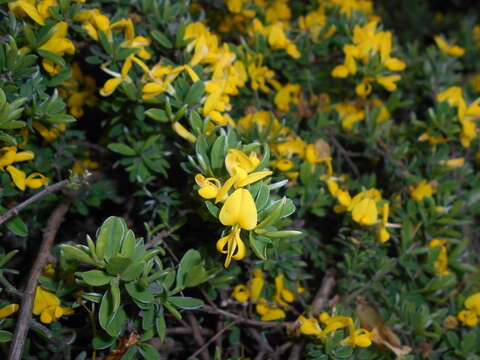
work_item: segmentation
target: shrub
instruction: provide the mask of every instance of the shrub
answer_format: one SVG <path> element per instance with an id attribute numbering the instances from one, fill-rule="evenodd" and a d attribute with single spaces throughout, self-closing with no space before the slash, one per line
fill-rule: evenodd
<path id="1" fill-rule="evenodd" d="M 2 243 L 0 249 L 0 350 L 11 359 L 268 359 L 479 359 L 480 276 L 478 265 L 479 166 L 480 156 L 476 122 L 480 115 L 480 75 L 476 59 L 480 53 L 480 26 L 466 8 L 450 8 L 438 13 L 434 4 L 415 4 L 415 11 L 398 11 L 398 1 L 376 7 L 368 0 L 287 1 L 281 0 L 171 1 L 7 0 L 0 8 L 0 154 Z"/>

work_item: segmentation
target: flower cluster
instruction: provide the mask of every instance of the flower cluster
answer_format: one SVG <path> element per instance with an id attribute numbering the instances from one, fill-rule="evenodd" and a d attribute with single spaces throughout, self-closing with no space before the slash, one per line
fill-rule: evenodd
<path id="1" fill-rule="evenodd" d="M 352 44 L 348 44 L 343 47 L 343 51 L 345 55 L 344 64 L 339 65 L 332 70 L 332 76 L 338 78 L 345 78 L 358 72 L 363 75 L 363 79 L 356 86 L 355 91 L 358 96 L 365 97 L 371 93 L 372 89 L 372 83 L 376 82 L 388 91 L 394 91 L 397 87 L 396 82 L 402 77 L 397 74 L 389 74 L 385 72 L 392 71 L 396 72 L 404 70 L 406 66 L 404 62 L 397 58 L 391 57 L 392 43 L 392 36 L 391 32 L 377 31 L 378 21 L 374 20 L 363 26 L 355 25 L 353 33 Z M 381 66 L 372 65 L 373 62 L 378 62 Z M 373 72 L 370 68 L 376 69 Z"/>
<path id="2" fill-rule="evenodd" d="M 300 331 L 302 334 L 315 336 L 320 340 L 324 339 L 327 335 L 341 328 L 347 328 L 349 335 L 341 341 L 341 344 L 346 344 L 351 346 L 368 347 L 371 345 L 374 334 L 365 329 L 361 328 L 355 329 L 353 318 L 345 316 L 330 316 L 328 313 L 324 312 L 318 318 L 301 316 L 297 319 L 300 324 Z M 320 322 L 326 326 L 322 329 L 319 322 Z"/>
<path id="3" fill-rule="evenodd" d="M 256 153 L 252 152 L 248 155 L 237 149 L 230 149 L 225 159 L 225 166 L 230 176 L 223 184 L 218 178 L 207 178 L 202 174 L 197 174 L 194 179 L 199 187 L 198 194 L 205 199 L 214 199 L 215 203 L 223 203 L 218 218 L 222 225 L 231 227 L 228 234 L 220 238 L 217 242 L 216 246 L 218 251 L 227 255 L 224 263 L 225 267 L 229 266 L 232 258 L 236 260 L 242 260 L 246 255 L 246 247 L 240 236 L 241 230 L 252 230 L 256 228 L 257 224 L 257 210 L 255 202 L 249 190 L 244 188 L 249 185 L 257 182 L 272 174 L 272 171 L 254 171 L 260 163 Z M 230 194 L 231 188 L 235 189 Z"/>

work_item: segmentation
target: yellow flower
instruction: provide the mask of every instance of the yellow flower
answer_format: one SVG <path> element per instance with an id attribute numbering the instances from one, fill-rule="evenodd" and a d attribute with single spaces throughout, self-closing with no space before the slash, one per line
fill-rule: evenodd
<path id="1" fill-rule="evenodd" d="M 441 239 L 433 239 L 429 242 L 428 246 L 429 248 L 433 248 L 440 247 L 440 252 L 434 264 L 434 267 L 438 275 L 447 275 L 449 274 L 448 267 L 448 262 L 447 249 L 445 245 L 446 241 L 447 240 Z"/>
<path id="2" fill-rule="evenodd" d="M 60 306 L 60 299 L 54 294 L 46 290 L 42 286 L 37 286 L 36 288 L 33 307 L 33 315 L 40 315 L 40 321 L 47 324 L 54 322 L 64 315 L 73 314 L 73 310 L 69 308 L 65 308 Z"/>
<path id="3" fill-rule="evenodd" d="M 44 266 L 42 275 L 46 277 L 53 278 L 55 275 L 55 268 L 53 264 L 48 264 Z"/>
<path id="4" fill-rule="evenodd" d="M 296 59 L 300 57 L 301 55 L 297 48 L 295 44 L 289 40 L 285 34 L 282 23 L 277 21 L 274 25 L 268 26 L 265 30 L 270 46 L 274 49 L 282 49 L 286 51 L 289 55 Z"/>
<path id="5" fill-rule="evenodd" d="M 195 143 L 196 141 L 196 136 L 186 129 L 180 122 L 177 121 L 172 124 L 172 128 L 178 135 L 192 143 Z"/>
<path id="6" fill-rule="evenodd" d="M 257 212 L 255 203 L 251 194 L 248 190 L 241 188 L 236 190 L 228 197 L 219 213 L 219 219 L 222 224 L 226 226 L 235 226 L 237 225 L 241 228 L 247 230 L 251 230 L 255 228 L 257 224 Z"/>
<path id="7" fill-rule="evenodd" d="M 342 344 L 347 344 L 352 346 L 367 347 L 371 345 L 374 334 L 370 332 L 365 329 L 355 329 L 354 326 L 353 320 L 351 317 L 343 316 L 336 316 L 330 317 L 329 313 L 323 313 L 320 315 L 320 319 L 326 326 L 323 331 L 325 335 L 336 330 L 344 327 L 348 328 L 349 333 L 348 337 L 341 341 Z"/>
<path id="8" fill-rule="evenodd" d="M 419 201 L 420 201 L 427 197 L 432 197 L 432 196 L 435 192 L 435 190 L 431 183 L 426 181 L 427 180 L 422 180 L 420 183 L 411 185 L 409 187 L 410 195 L 414 200 Z"/>
<path id="9" fill-rule="evenodd" d="M 383 243 L 388 241 L 390 238 L 390 234 L 387 229 L 388 218 L 389 214 L 389 204 L 385 203 L 382 208 L 382 220 L 380 226 L 379 232 L 377 234 L 377 240 Z"/>
<path id="10" fill-rule="evenodd" d="M 256 305 L 256 310 L 259 315 L 261 315 L 261 320 L 264 321 L 269 321 L 278 320 L 286 317 L 286 314 L 284 310 L 279 307 L 272 305 L 268 304 L 266 299 L 260 297 L 259 301 L 260 303 Z"/>
<path id="11" fill-rule="evenodd" d="M 35 121 L 31 123 L 33 124 L 32 125 L 44 139 L 48 142 L 50 142 L 54 140 L 60 136 L 60 132 L 57 128 L 53 127 L 51 129 L 47 129 L 44 125 L 36 121 Z"/>
<path id="12" fill-rule="evenodd" d="M 54 27 L 55 31 L 48 41 L 43 44 L 39 49 L 48 51 L 60 56 L 67 54 L 73 55 L 75 52 L 75 45 L 71 40 L 67 38 L 68 28 L 68 24 L 63 21 L 57 23 Z M 62 68 L 57 64 L 53 63 L 50 59 L 43 59 L 42 64 L 44 68 L 49 74 L 54 75 L 58 74 Z"/>
<path id="13" fill-rule="evenodd" d="M 457 315 L 458 319 L 463 325 L 470 326 L 472 327 L 477 325 L 478 323 L 478 317 L 476 313 L 472 311 L 467 310 L 463 310 Z"/>
<path id="14" fill-rule="evenodd" d="M 390 91 L 394 91 L 397 87 L 396 82 L 402 77 L 399 75 L 389 75 L 387 76 L 380 76 L 376 78 L 377 83 L 378 83 L 383 86 L 386 90 Z"/>
<path id="15" fill-rule="evenodd" d="M 248 288 L 244 285 L 241 284 L 236 286 L 235 287 L 232 293 L 232 297 L 234 297 L 236 301 L 243 302 L 247 301 L 249 298 L 249 294 Z"/>
<path id="16" fill-rule="evenodd" d="M 347 344 L 353 346 L 365 347 L 369 347 L 372 343 L 372 339 L 375 337 L 374 333 L 369 331 L 365 329 L 356 329 L 353 334 L 353 336 L 350 336 L 345 339 L 341 341 L 341 344 Z"/>
<path id="17" fill-rule="evenodd" d="M 354 124 L 365 119 L 365 111 L 356 106 L 356 104 L 352 102 L 343 102 L 335 105 L 334 107 L 338 114 L 341 121 L 341 125 L 343 130 L 351 130 Z"/>
<path id="18" fill-rule="evenodd" d="M 224 266 L 229 267 L 232 257 L 236 260 L 240 260 L 244 258 L 246 254 L 246 248 L 240 237 L 240 233 L 241 229 L 250 230 L 254 229 L 257 224 L 257 211 L 255 203 L 249 191 L 245 189 L 237 189 L 227 199 L 221 209 L 219 215 L 219 219 L 222 224 L 226 226 L 232 226 L 232 231 L 227 235 L 218 240 L 216 246 L 218 251 L 227 255 Z"/>
<path id="19" fill-rule="evenodd" d="M 257 302 L 259 298 L 265 282 L 263 272 L 259 269 L 254 269 L 253 272 L 253 278 L 251 279 L 250 280 L 248 284 L 250 296 L 251 301 Z"/>
<path id="20" fill-rule="evenodd" d="M 36 188 L 40 187 L 44 184 L 49 182 L 50 180 L 43 175 L 36 172 L 31 174 L 27 177 L 25 173 L 12 165 L 13 163 L 18 162 L 30 160 L 34 158 L 34 153 L 30 151 L 25 151 L 17 153 L 17 147 L 4 147 L 0 149 L 4 154 L 0 158 L 0 171 L 7 171 L 10 175 L 14 183 L 20 190 L 24 191 L 27 186 L 31 188 Z"/>
<path id="21" fill-rule="evenodd" d="M 290 170 L 294 167 L 294 163 L 290 160 L 288 159 L 281 159 L 274 161 L 271 163 L 272 167 L 273 167 L 281 171 L 286 171 Z"/>
<path id="22" fill-rule="evenodd" d="M 370 189 L 370 190 L 361 192 L 354 197 L 348 207 L 348 211 L 351 211 L 352 217 L 353 220 L 363 226 L 369 226 L 377 223 L 378 219 L 378 213 L 376 203 L 376 201 L 381 199 L 376 189 Z"/>
<path id="23" fill-rule="evenodd" d="M 478 316 L 480 316 L 480 292 L 474 294 L 470 296 L 465 300 L 464 305 L 467 309 L 462 311 L 458 314 L 458 318 L 464 325 L 471 326 L 476 326 L 478 322 Z"/>
<path id="24" fill-rule="evenodd" d="M 456 45 L 451 45 L 447 43 L 443 36 L 435 36 L 434 39 L 435 42 L 441 51 L 444 54 L 458 57 L 463 56 L 465 52 L 465 49 Z"/>
<path id="25" fill-rule="evenodd" d="M 275 75 L 274 71 L 273 71 L 267 67 L 262 65 L 263 61 L 263 55 L 258 55 L 256 61 L 250 61 L 247 67 L 247 71 L 251 81 L 251 86 L 252 90 L 260 90 L 268 94 L 269 89 L 266 85 L 267 81 L 272 79 Z"/>
<path id="26" fill-rule="evenodd" d="M 349 72 L 348 68 L 344 65 L 338 65 L 332 70 L 331 75 L 336 78 L 345 78 L 348 76 Z"/>
<path id="27" fill-rule="evenodd" d="M 220 180 L 219 180 L 215 178 L 205 178 L 202 174 L 198 174 L 194 177 L 196 182 L 200 187 L 201 188 L 197 191 L 201 197 L 205 199 L 212 199 L 216 197 L 221 186 Z"/>
<path id="28" fill-rule="evenodd" d="M 277 108 L 281 111 L 285 112 L 290 110 L 290 103 L 298 105 L 299 101 L 300 85 L 296 84 L 287 84 L 279 89 L 276 95 L 275 94 L 274 102 Z"/>
<path id="29" fill-rule="evenodd" d="M 228 172 L 231 176 L 235 175 L 234 170 L 236 168 L 240 168 L 247 173 L 251 172 L 260 164 L 260 160 L 255 152 L 251 152 L 248 156 L 240 150 L 236 149 L 229 149 L 227 155 L 225 159 L 225 164 Z"/>
<path id="30" fill-rule="evenodd" d="M 446 166 L 450 168 L 455 168 L 464 166 L 465 162 L 465 158 L 461 157 L 463 158 L 455 158 L 447 160 L 443 160 L 438 163 L 441 165 L 442 165 Z"/>
<path id="31" fill-rule="evenodd" d="M 110 70 L 104 67 L 103 70 L 113 76 L 112 78 L 107 80 L 102 88 L 99 92 L 101 96 L 108 96 L 112 94 L 120 84 L 124 81 L 131 81 L 129 77 L 128 78 L 128 73 L 132 66 L 132 62 L 135 56 L 129 56 L 124 62 L 121 69 L 121 73 L 117 73 Z M 143 91 L 145 92 L 145 86 Z"/>
<path id="32" fill-rule="evenodd" d="M 250 301 L 255 302 L 260 298 L 260 295 L 264 285 L 264 281 L 263 272 L 259 269 L 253 269 L 253 278 L 251 278 L 246 286 L 241 284 L 236 286 L 235 287 L 232 293 L 232 297 L 234 297 L 237 301 L 244 302 L 250 299 Z"/>
<path id="33" fill-rule="evenodd" d="M 60 88 L 64 92 L 60 94 L 66 101 L 70 114 L 79 119 L 84 113 L 83 106 L 94 106 L 97 100 L 96 93 L 97 90 L 96 81 L 92 76 L 84 76 L 78 63 L 72 63 L 72 76 L 69 80 L 62 84 L 65 88 Z"/>
<path id="34" fill-rule="evenodd" d="M 56 0 L 44 0 L 40 1 L 30 0 L 20 0 L 8 3 L 9 10 L 17 17 L 22 17 L 29 16 L 33 20 L 40 25 L 45 25 L 45 20 L 49 18 L 51 14 L 48 8 L 56 5 Z"/>
<path id="35" fill-rule="evenodd" d="M 72 168 L 72 172 L 75 174 L 83 174 L 89 169 L 95 169 L 99 167 L 100 165 L 99 163 L 91 160 L 87 158 L 88 159 L 79 160 L 75 161 L 75 162 Z"/>
<path id="36" fill-rule="evenodd" d="M 301 316 L 297 319 L 300 323 L 300 329 L 299 329 L 302 334 L 309 335 L 314 335 L 318 337 L 320 337 L 324 335 L 321 329 L 317 319 L 313 318 L 309 318 L 302 316 Z"/>
<path id="37" fill-rule="evenodd" d="M 19 310 L 19 305 L 17 304 L 10 304 L 0 308 L 0 319 L 2 319 L 9 316 L 13 314 Z"/>
<path id="38" fill-rule="evenodd" d="M 284 287 L 284 275 L 282 274 L 275 277 L 275 294 L 273 297 L 274 301 L 278 304 L 282 306 L 288 306 L 288 303 L 294 302 L 295 298 L 295 297 L 294 293 L 290 290 Z"/>

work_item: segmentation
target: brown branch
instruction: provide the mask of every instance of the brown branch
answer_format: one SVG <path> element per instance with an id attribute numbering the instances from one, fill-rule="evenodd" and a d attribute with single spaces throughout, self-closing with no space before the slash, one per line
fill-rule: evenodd
<path id="1" fill-rule="evenodd" d="M 194 313 L 188 312 L 187 315 L 188 320 L 190 323 L 193 332 L 193 336 L 197 344 L 201 346 L 200 349 L 194 354 L 196 355 L 201 353 L 202 358 L 205 360 L 210 360 L 210 356 L 207 348 L 208 344 L 208 342 L 206 347 L 205 345 L 205 341 L 201 333 L 199 325 L 197 320 L 193 314 Z"/>
<path id="2" fill-rule="evenodd" d="M 9 210 L 4 214 L 0 216 L 0 225 L 14 216 L 18 215 L 21 210 L 32 203 L 46 195 L 53 193 L 62 189 L 71 181 L 66 179 L 55 184 L 50 186 L 46 186 L 43 190 L 37 193 L 23 202 L 17 205 Z"/>
<path id="3" fill-rule="evenodd" d="M 49 218 L 46 226 L 44 230 L 44 234 L 40 250 L 30 272 L 28 281 L 23 297 L 17 322 L 10 349 L 9 360 L 20 360 L 22 353 L 23 347 L 29 328 L 32 312 L 33 299 L 38 279 L 46 262 L 48 254 L 50 253 L 55 238 L 61 223 L 70 205 L 69 200 L 58 205 Z"/>
<path id="4" fill-rule="evenodd" d="M 303 339 L 301 342 L 294 345 L 292 349 L 289 357 L 288 360 L 299 360 L 303 357 L 301 357 L 303 348 L 304 348 L 305 342 Z"/>
<path id="5" fill-rule="evenodd" d="M 318 292 L 316 294 L 312 303 L 312 314 L 319 314 L 323 309 L 327 303 L 336 282 L 334 277 L 335 273 L 335 269 L 327 269 Z"/>
<path id="6" fill-rule="evenodd" d="M 32 316 L 32 310 L 33 300 L 38 279 L 39 278 L 48 258 L 59 228 L 69 208 L 74 196 L 69 196 L 57 206 L 51 214 L 43 231 L 43 238 L 36 258 L 30 271 L 27 284 L 23 294 L 23 298 L 21 303 L 20 310 L 10 348 L 8 360 L 20 360 L 23 348 L 29 329 Z M 87 180 L 84 178 L 81 183 L 87 184 L 94 179 Z M 73 195 L 79 195 L 80 191 L 77 190 Z M 65 183 L 62 187 L 66 186 Z"/>
<path id="7" fill-rule="evenodd" d="M 329 137 L 331 141 L 340 154 L 346 161 L 350 167 L 353 173 L 358 177 L 360 173 L 358 168 L 355 164 L 351 159 L 350 155 L 351 155 L 341 144 L 336 138 L 334 134 L 332 133 L 331 132 Z"/>
<path id="8" fill-rule="evenodd" d="M 234 319 L 239 320 L 239 323 L 260 327 L 269 328 L 288 327 L 292 323 L 288 322 L 261 321 L 249 319 L 229 312 L 221 309 L 205 305 L 195 311 L 199 311 L 219 315 L 223 315 L 230 318 Z"/>
<path id="9" fill-rule="evenodd" d="M 181 335 L 192 334 L 193 330 L 191 327 L 172 327 L 174 328 L 170 328 L 166 329 L 166 334 L 169 335 Z M 209 329 L 200 328 L 201 335 L 205 335 L 209 336 L 213 334 L 213 331 Z"/>
<path id="10" fill-rule="evenodd" d="M 199 354 L 205 350 L 206 350 L 209 345 L 213 342 L 227 330 L 240 322 L 241 321 L 237 319 L 224 327 L 219 331 L 211 338 L 199 349 L 186 360 L 190 360 L 194 358 Z"/>
<path id="11" fill-rule="evenodd" d="M 34 202 L 46 195 L 51 194 L 63 189 L 70 184 L 84 185 L 84 184 L 88 183 L 87 177 L 74 180 L 66 179 L 54 184 L 50 186 L 45 186 L 45 188 L 39 192 L 9 210 L 4 214 L 0 216 L 0 225 L 11 218 L 17 215 L 23 209 Z"/>

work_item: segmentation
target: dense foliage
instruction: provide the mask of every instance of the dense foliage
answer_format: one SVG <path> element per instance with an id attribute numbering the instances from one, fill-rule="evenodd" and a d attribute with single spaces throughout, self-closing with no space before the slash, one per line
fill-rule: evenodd
<path id="1" fill-rule="evenodd" d="M 480 359 L 480 273 L 479 268 L 480 152 L 476 121 L 480 118 L 480 21 L 463 8 L 430 8 L 427 2 L 393 1 L 377 6 L 371 0 L 228 0 L 224 1 L 116 0 L 3 0 L 0 6 L 0 234 L 0 352 L 11 359 L 313 359 Z"/>

